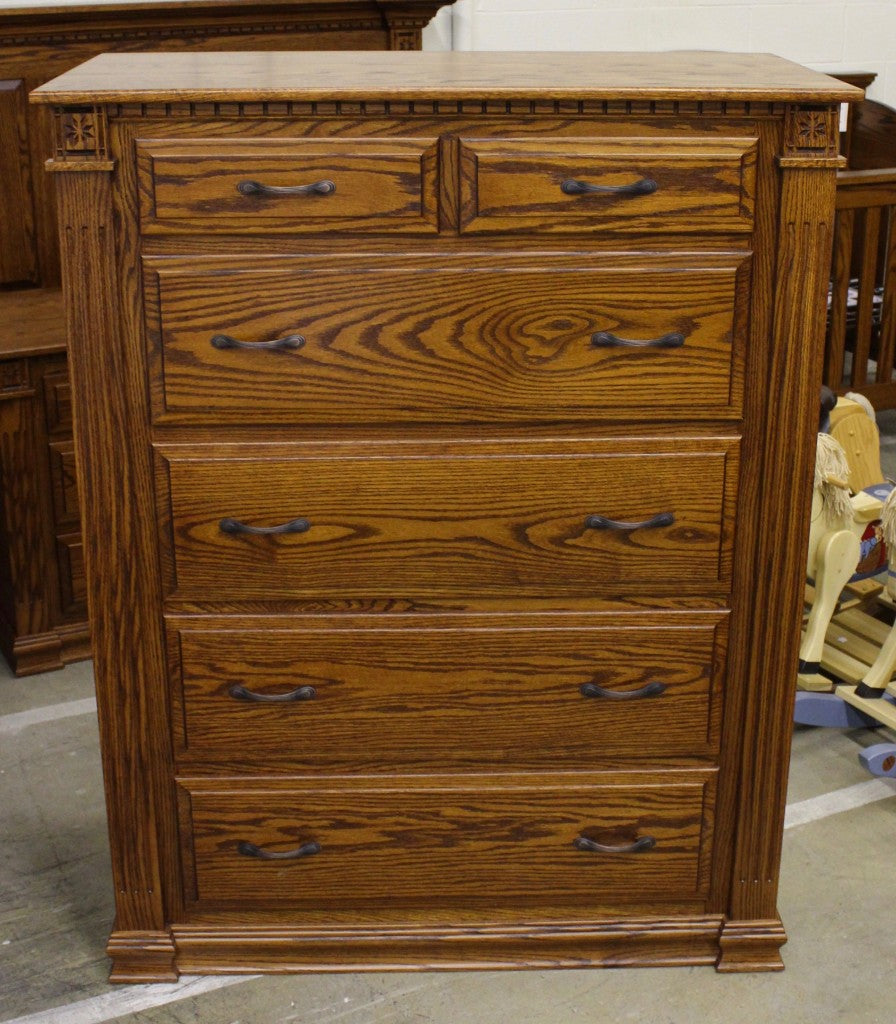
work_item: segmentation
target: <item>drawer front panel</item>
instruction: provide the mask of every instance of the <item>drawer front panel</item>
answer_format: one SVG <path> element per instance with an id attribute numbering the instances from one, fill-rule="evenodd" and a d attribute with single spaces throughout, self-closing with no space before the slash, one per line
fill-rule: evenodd
<path id="1" fill-rule="evenodd" d="M 706 866 L 711 842 L 713 775 L 706 771 L 659 780 L 630 774 L 604 783 L 542 777 L 534 783 L 511 785 L 507 776 L 489 780 L 469 776 L 405 788 L 399 775 L 381 788 L 356 780 L 313 785 L 184 782 L 181 797 L 188 900 L 201 904 L 359 906 L 388 902 L 432 908 L 457 899 L 506 905 L 588 900 L 692 899 L 707 892 Z M 605 851 L 576 848 L 581 839 L 609 848 Z"/>
<path id="2" fill-rule="evenodd" d="M 58 535 L 56 539 L 57 559 L 59 571 L 60 603 L 62 614 L 68 617 L 83 617 L 86 613 L 86 605 L 87 593 L 83 546 L 80 534 Z"/>
<path id="3" fill-rule="evenodd" d="M 78 485 L 74 447 L 74 441 L 50 442 L 49 454 L 55 521 L 56 528 L 77 525 L 80 519 Z"/>
<path id="4" fill-rule="evenodd" d="M 517 443 L 511 453 L 446 455 L 436 446 L 427 454 L 409 455 L 395 447 L 381 458 L 338 453 L 312 458 L 291 457 L 288 445 L 253 457 L 237 447 L 226 457 L 172 457 L 168 467 L 170 533 L 173 538 L 173 584 L 178 596 L 197 600 L 313 596 L 365 597 L 588 596 L 649 584 L 654 591 L 718 584 L 729 577 L 730 500 L 735 478 L 735 442 L 712 441 L 715 450 L 619 451 L 626 441 L 581 447 Z"/>
<path id="5" fill-rule="evenodd" d="M 542 233 L 590 231 L 596 228 L 618 232 L 751 232 L 754 214 L 757 140 L 753 138 L 510 139 L 496 140 L 468 138 L 461 142 L 461 231 L 466 232 L 536 231 Z"/>
<path id="6" fill-rule="evenodd" d="M 276 140 L 232 140 L 140 141 L 137 145 L 142 230 L 265 232 L 328 232 L 332 231 L 433 233 L 437 231 L 437 139 Z"/>
<path id="7" fill-rule="evenodd" d="M 227 272 L 149 271 L 147 275 L 148 332 L 155 357 L 154 411 L 159 422 L 359 423 L 423 421 L 450 422 L 665 417 L 676 419 L 740 414 L 749 260 L 718 257 L 715 264 L 666 260 L 646 267 L 620 257 L 611 263 L 508 259 L 482 266 L 433 265 L 398 268 L 341 261 L 338 268 L 307 269 L 308 260 L 271 270 L 260 265 Z"/>
<path id="8" fill-rule="evenodd" d="M 73 427 L 71 396 L 71 387 L 67 368 L 59 372 L 44 374 L 43 382 L 47 429 L 52 436 L 59 436 L 70 437 Z"/>
<path id="9" fill-rule="evenodd" d="M 717 614 L 675 618 L 676 625 L 650 626 L 643 617 L 632 624 L 557 627 L 551 620 L 498 619 L 504 625 L 442 625 L 436 628 L 404 623 L 387 626 L 372 618 L 361 628 L 346 628 L 333 619 L 326 628 L 286 628 L 274 620 L 256 628 L 215 628 L 189 620 L 168 623 L 174 678 L 179 680 L 173 719 L 180 749 L 193 759 L 207 757 L 253 764 L 270 757 L 304 771 L 322 765 L 370 766 L 491 763 L 583 766 L 598 757 L 616 755 L 699 755 L 717 752 L 721 686 L 725 656 L 725 619 Z"/>

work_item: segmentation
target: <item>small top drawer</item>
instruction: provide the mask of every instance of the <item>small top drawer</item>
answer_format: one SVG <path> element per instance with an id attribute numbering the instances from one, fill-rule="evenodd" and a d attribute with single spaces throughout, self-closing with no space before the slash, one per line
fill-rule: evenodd
<path id="1" fill-rule="evenodd" d="M 460 142 L 461 188 L 460 229 L 465 233 L 532 231 L 543 233 L 582 232 L 598 228 L 620 232 L 750 232 L 753 224 L 756 162 L 756 138 L 499 139 L 495 140 L 469 138 Z"/>
<path id="2" fill-rule="evenodd" d="M 141 224 L 144 231 L 328 232 L 332 231 L 433 233 L 437 231 L 437 146 L 434 138 L 305 140 L 269 138 L 244 140 L 146 140 L 137 142 Z"/>

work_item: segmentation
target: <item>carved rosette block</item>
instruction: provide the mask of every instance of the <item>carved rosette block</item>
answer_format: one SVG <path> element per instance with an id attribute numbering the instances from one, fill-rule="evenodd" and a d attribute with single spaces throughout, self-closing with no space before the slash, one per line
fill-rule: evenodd
<path id="1" fill-rule="evenodd" d="M 785 158 L 803 157 L 837 159 L 839 154 L 838 108 L 834 106 L 804 106 L 789 105 L 785 116 L 783 153 Z"/>
<path id="2" fill-rule="evenodd" d="M 422 48 L 422 29 L 419 27 L 393 27 L 390 27 L 390 49 L 403 51 L 418 50 Z"/>
<path id="3" fill-rule="evenodd" d="M 54 157 L 49 167 L 53 170 L 65 170 L 83 168 L 112 170 L 112 163 L 109 156 L 107 112 L 103 106 L 60 108 L 54 109 L 54 128 L 55 138 Z"/>

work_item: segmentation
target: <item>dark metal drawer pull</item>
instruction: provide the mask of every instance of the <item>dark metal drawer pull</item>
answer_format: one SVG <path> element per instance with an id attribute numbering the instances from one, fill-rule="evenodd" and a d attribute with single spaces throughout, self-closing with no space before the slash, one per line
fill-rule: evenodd
<path id="1" fill-rule="evenodd" d="M 609 332 L 601 331 L 592 335 L 591 344 L 596 347 L 616 348 L 620 347 L 631 348 L 643 348 L 664 349 L 677 348 L 683 346 L 685 342 L 685 336 L 677 332 L 668 333 L 658 338 L 649 340 L 638 340 L 621 338 Z"/>
<path id="2" fill-rule="evenodd" d="M 252 691 L 241 684 L 234 684 L 228 690 L 229 695 L 234 699 L 253 702 L 268 703 L 285 703 L 312 700 L 316 695 L 316 691 L 313 686 L 305 685 L 288 692 L 280 694 L 265 694 Z"/>
<path id="3" fill-rule="evenodd" d="M 241 855 L 258 858 L 264 860 L 292 860 L 314 855 L 321 852 L 321 845 L 315 841 L 308 842 L 294 850 L 279 852 L 275 852 L 264 850 L 252 843 L 245 841 L 240 841 L 238 845 L 238 851 Z"/>
<path id="4" fill-rule="evenodd" d="M 254 342 L 245 342 L 224 334 L 219 334 L 212 337 L 210 341 L 211 345 L 217 349 L 278 350 L 297 350 L 305 344 L 306 338 L 299 334 L 291 334 L 274 340 Z"/>
<path id="5" fill-rule="evenodd" d="M 583 696 L 591 698 L 599 698 L 613 700 L 630 700 L 657 697 L 666 691 L 666 685 L 658 681 L 652 681 L 637 689 L 621 691 L 610 690 L 593 683 L 585 683 L 580 686 L 580 692 Z"/>
<path id="6" fill-rule="evenodd" d="M 618 846 L 600 844 L 583 836 L 578 836 L 573 843 L 575 848 L 582 851 L 614 854 L 619 853 L 638 853 L 647 851 L 656 847 L 656 839 L 650 836 L 643 836 L 630 844 Z"/>
<path id="7" fill-rule="evenodd" d="M 325 179 L 310 184 L 293 186 L 275 186 L 267 185 L 251 180 L 242 181 L 238 183 L 237 190 L 240 194 L 248 196 L 291 196 L 295 195 L 302 196 L 314 195 L 327 196 L 336 192 L 336 184 L 331 180 Z"/>
<path id="8" fill-rule="evenodd" d="M 280 525 L 269 527 L 257 527 L 248 525 L 232 518 L 225 518 L 219 521 L 219 527 L 222 532 L 233 534 L 244 534 L 265 535 L 299 533 L 309 531 L 311 524 L 307 519 L 299 518 Z"/>
<path id="9" fill-rule="evenodd" d="M 593 185 L 583 181 L 574 179 L 565 179 L 560 186 L 564 194 L 576 196 L 590 194 L 610 194 L 628 196 L 648 195 L 657 191 L 659 187 L 657 182 L 651 179 L 645 178 L 629 184 L 618 186 L 605 186 Z"/>
<path id="10" fill-rule="evenodd" d="M 597 529 L 607 529 L 625 531 L 671 526 L 675 521 L 673 513 L 664 512 L 656 515 L 646 520 L 638 522 L 630 522 L 618 521 L 596 514 L 588 516 L 585 522 L 586 528 Z"/>

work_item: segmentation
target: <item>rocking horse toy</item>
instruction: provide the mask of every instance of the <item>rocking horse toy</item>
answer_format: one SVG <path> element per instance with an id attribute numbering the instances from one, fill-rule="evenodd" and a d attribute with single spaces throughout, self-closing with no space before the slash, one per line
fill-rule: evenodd
<path id="1" fill-rule="evenodd" d="M 896 561 L 890 570 L 887 553 L 896 554 L 896 485 L 884 480 L 879 461 L 879 437 L 873 409 L 864 397 L 852 394 L 838 400 L 829 389 L 823 388 L 807 564 L 809 612 L 800 649 L 795 721 L 801 724 L 838 727 L 885 726 L 896 729 L 896 624 L 890 626 L 868 611 L 876 605 L 896 606 Z M 872 774 L 896 776 L 896 743 L 881 743 L 863 750 L 859 759 Z M 875 579 L 886 571 L 886 586 Z"/>

